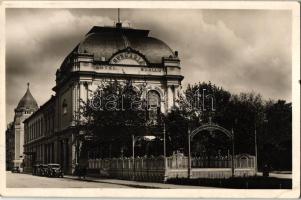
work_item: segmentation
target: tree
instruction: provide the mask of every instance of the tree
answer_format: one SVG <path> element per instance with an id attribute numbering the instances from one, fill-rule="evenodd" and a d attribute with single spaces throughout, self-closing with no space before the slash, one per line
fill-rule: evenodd
<path id="1" fill-rule="evenodd" d="M 179 108 L 171 111 L 166 117 L 167 129 L 167 135 L 172 140 L 168 143 L 169 153 L 182 148 L 187 153 L 187 136 L 188 122 L 192 129 L 208 122 L 209 116 L 211 117 L 213 122 L 229 130 L 233 129 L 235 137 L 235 154 L 247 153 L 255 155 L 255 131 L 256 129 L 258 148 L 258 165 L 260 170 L 265 163 L 271 164 L 276 169 L 284 169 L 291 170 L 291 162 L 292 158 L 291 153 L 291 139 L 292 135 L 291 118 L 292 111 L 291 104 L 281 100 L 275 101 L 263 101 L 261 94 L 247 93 L 233 94 L 210 83 L 200 83 L 192 86 L 190 84 L 184 92 L 185 96 L 179 98 Z M 196 135 L 192 147 L 192 155 L 198 155 L 207 152 L 207 154 L 219 154 L 221 151 L 225 153 L 230 148 L 226 138 L 221 134 L 216 133 L 210 134 L 206 133 Z M 211 96 L 214 98 L 213 103 L 214 112 L 212 112 Z"/>
<path id="2" fill-rule="evenodd" d="M 80 110 L 82 118 L 81 120 L 84 124 L 83 126 L 87 135 L 94 140 L 89 142 L 90 149 L 86 149 L 91 151 L 91 147 L 98 151 L 101 157 L 118 157 L 122 154 L 130 156 L 131 152 L 131 134 L 141 134 L 145 131 L 146 117 L 146 108 L 143 104 L 142 93 L 143 92 L 142 88 L 137 88 L 132 85 L 131 81 L 120 82 L 116 80 L 112 80 L 111 82 L 102 82 L 92 94 L 88 102 L 82 102 Z M 84 140 L 86 145 L 88 142 Z"/>
<path id="3" fill-rule="evenodd" d="M 210 117 L 215 123 L 222 123 L 225 115 L 225 112 L 230 100 L 231 94 L 222 88 L 212 84 L 203 82 L 193 85 L 194 86 L 188 85 L 188 86 L 182 97 L 180 96 L 178 101 L 179 107 L 172 110 L 167 116 L 168 135 L 171 139 L 171 152 L 182 148 L 187 154 L 187 134 L 188 124 L 191 129 L 196 128 L 203 124 L 208 123 Z M 217 154 L 218 151 L 222 151 L 226 154 L 230 144 L 231 144 L 230 139 L 219 132 L 213 132 L 211 133 L 204 133 L 196 135 L 192 147 L 192 151 L 201 154 L 200 152 L 205 152 L 208 154 Z"/>
<path id="4" fill-rule="evenodd" d="M 85 136 L 89 135 L 94 140 L 84 140 L 83 147 L 87 151 L 93 151 L 97 157 L 110 157 L 131 156 L 131 134 L 142 135 L 146 133 L 155 134 L 162 131 L 162 121 L 166 124 L 167 156 L 171 155 L 174 151 L 180 150 L 187 154 L 188 144 L 187 130 L 189 126 L 191 130 L 209 122 L 209 120 L 229 130 L 233 130 L 235 137 L 235 154 L 246 153 L 255 155 L 255 129 L 257 134 L 258 152 L 258 165 L 260 170 L 265 163 L 271 164 L 274 169 L 284 169 L 291 170 L 292 152 L 292 129 L 291 125 L 292 119 L 292 105 L 282 100 L 274 101 L 264 101 L 260 94 L 248 93 L 232 94 L 228 91 L 211 83 L 200 83 L 188 86 L 184 94 L 179 96 L 177 106 L 164 116 L 159 117 L 157 126 L 149 126 L 148 121 L 147 101 L 143 97 L 144 85 L 134 87 L 130 81 L 122 82 L 113 80 L 101 84 L 91 96 L 89 102 L 82 102 L 81 109 L 80 128 L 85 131 Z M 201 155 L 212 156 L 228 153 L 231 148 L 231 142 L 227 137 L 219 132 L 212 131 L 212 133 L 206 132 L 196 135 L 192 144 L 192 155 Z M 143 155 L 147 152 L 152 155 L 161 155 L 162 149 L 157 147 L 162 144 L 162 137 L 158 136 L 152 143 L 140 139 L 137 144 L 137 155 Z"/>
<path id="5" fill-rule="evenodd" d="M 264 131 L 262 135 L 260 135 L 260 159 L 262 163 L 269 164 L 273 169 L 278 170 L 292 170 L 292 104 L 282 100 L 277 101 L 268 101 L 265 108 L 266 112 L 266 122 L 264 127 Z"/>
<path id="6" fill-rule="evenodd" d="M 224 125 L 233 128 L 235 136 L 235 145 L 236 153 L 242 153 L 255 154 L 255 128 L 258 136 L 262 133 L 262 127 L 264 115 L 264 102 L 262 99 L 261 95 L 253 93 L 241 93 L 238 95 L 232 95 L 230 102 L 228 106 L 224 115 L 225 119 Z"/>

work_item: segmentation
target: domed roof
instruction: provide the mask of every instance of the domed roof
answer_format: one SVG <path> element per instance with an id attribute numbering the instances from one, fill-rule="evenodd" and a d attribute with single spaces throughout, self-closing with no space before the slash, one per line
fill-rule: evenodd
<path id="1" fill-rule="evenodd" d="M 162 63 L 162 57 L 175 57 L 174 53 L 169 46 L 162 41 L 158 39 L 152 37 L 148 37 L 149 30 L 143 30 L 127 28 L 103 27 L 93 27 L 88 33 L 85 38 L 74 50 L 78 53 L 84 53 L 93 54 L 95 60 L 107 60 L 111 58 L 113 54 L 128 47 L 132 48 L 145 56 L 149 63 Z"/>
<path id="2" fill-rule="evenodd" d="M 29 83 L 26 85 L 28 85 L 27 90 L 25 94 L 21 99 L 18 104 L 17 109 L 17 110 L 24 109 L 29 109 L 34 110 L 38 109 L 38 105 L 36 101 L 32 95 L 29 89 Z"/>

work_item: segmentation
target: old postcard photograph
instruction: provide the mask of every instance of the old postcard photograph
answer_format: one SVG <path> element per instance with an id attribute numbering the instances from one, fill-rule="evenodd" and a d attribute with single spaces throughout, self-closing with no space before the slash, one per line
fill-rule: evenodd
<path id="1" fill-rule="evenodd" d="M 1 195 L 8 197 L 109 197 L 126 198 L 130 197 L 151 198 L 235 198 L 298 197 L 300 192 L 300 5 L 296 2 L 241 2 L 227 1 L 219 2 L 191 1 L 139 1 L 34 1 L 30 2 L 2 1 L 1 6 L 1 65 L 1 178 Z"/>

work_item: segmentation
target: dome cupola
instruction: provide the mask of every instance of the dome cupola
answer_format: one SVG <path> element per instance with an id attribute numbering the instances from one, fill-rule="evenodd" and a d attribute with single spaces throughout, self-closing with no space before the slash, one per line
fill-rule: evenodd
<path id="1" fill-rule="evenodd" d="M 92 54 L 95 60 L 99 60 L 103 61 L 108 60 L 112 57 L 114 53 L 118 52 L 120 50 L 125 49 L 129 47 L 141 53 L 147 59 L 149 63 L 162 63 L 162 57 L 175 57 L 175 55 L 171 48 L 164 42 L 156 38 L 148 36 L 149 30 L 143 30 L 127 28 L 121 28 L 99 27 L 95 26 L 88 33 L 83 41 L 79 44 L 77 50 L 76 48 L 77 53 L 85 53 Z"/>
<path id="2" fill-rule="evenodd" d="M 95 62 L 109 62 L 112 57 L 118 52 L 122 50 L 131 49 L 143 57 L 149 64 L 154 65 L 161 65 L 163 57 L 168 58 L 178 59 L 178 55 L 164 42 L 158 39 L 153 37 L 149 37 L 149 30 L 145 30 L 128 28 L 119 25 L 115 27 L 103 27 L 95 26 L 87 33 L 85 37 L 73 50 L 65 59 L 59 69 L 63 71 L 70 66 L 70 62 L 73 58 L 73 55 L 92 55 Z"/>
<path id="3" fill-rule="evenodd" d="M 54 92 L 62 84 L 70 79 L 73 75 L 77 75 L 80 73 L 93 73 L 98 76 L 111 76 L 112 73 L 116 76 L 124 76 L 128 75 L 143 76 L 153 72 L 159 74 L 176 76 L 181 79 L 184 79 L 180 74 L 180 59 L 177 51 L 173 51 L 166 43 L 159 39 L 149 36 L 149 30 L 137 29 L 122 26 L 121 22 L 117 22 L 116 27 L 106 27 L 94 26 L 86 35 L 84 39 L 80 42 L 78 44 L 64 60 L 56 74 L 56 85 L 59 86 L 53 88 Z"/>
<path id="4" fill-rule="evenodd" d="M 38 109 L 38 105 L 36 101 L 32 95 L 29 88 L 29 83 L 27 83 L 27 90 L 26 92 L 19 102 L 17 107 L 16 110 L 18 111 L 27 110 L 34 111 Z"/>

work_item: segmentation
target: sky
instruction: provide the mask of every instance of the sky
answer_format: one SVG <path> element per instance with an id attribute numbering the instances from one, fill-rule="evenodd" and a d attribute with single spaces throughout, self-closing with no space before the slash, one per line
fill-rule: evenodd
<path id="1" fill-rule="evenodd" d="M 233 93 L 248 92 L 260 93 L 264 99 L 283 99 L 291 102 L 291 75 L 292 71 L 291 48 L 292 33 L 291 18 L 291 12 L 284 10 L 241 10 L 163 9 L 121 9 L 121 20 L 124 25 L 134 28 L 150 30 L 150 36 L 155 37 L 163 41 L 175 51 L 178 51 L 181 62 L 182 74 L 184 76 L 183 85 L 209 81 Z M 85 34 L 94 26 L 113 26 L 117 19 L 117 9 L 50 9 L 8 8 L 6 14 L 6 122 L 13 121 L 14 111 L 19 101 L 25 93 L 27 86 L 26 82 L 30 82 L 30 91 L 40 106 L 45 102 L 55 93 L 51 90 L 55 85 L 55 72 L 60 66 L 64 59 L 79 42 L 84 39 Z"/>

